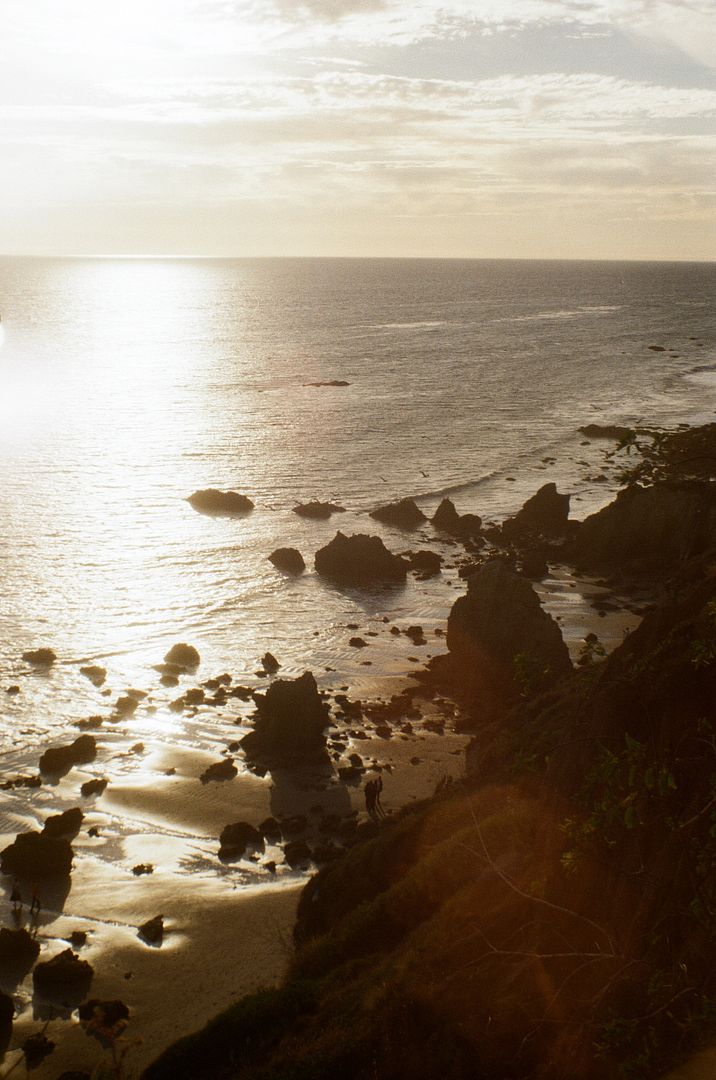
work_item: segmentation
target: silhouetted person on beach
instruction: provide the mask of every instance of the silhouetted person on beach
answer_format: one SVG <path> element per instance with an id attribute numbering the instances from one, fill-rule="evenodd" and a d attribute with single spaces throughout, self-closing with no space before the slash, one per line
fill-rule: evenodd
<path id="1" fill-rule="evenodd" d="M 380 818 L 384 818 L 386 815 L 381 803 L 381 794 L 383 787 L 382 777 L 378 777 L 378 779 L 374 781 L 374 790 L 375 794 L 374 801 L 374 810 Z"/>
<path id="2" fill-rule="evenodd" d="M 17 879 L 13 879 L 13 886 L 10 898 L 13 905 L 13 913 L 17 914 L 21 913 L 23 904 L 22 896 L 19 890 Z"/>
<path id="3" fill-rule="evenodd" d="M 30 907 L 30 915 L 39 918 L 41 910 L 41 902 L 39 896 L 37 883 L 32 885 L 32 895 Z"/>
<path id="4" fill-rule="evenodd" d="M 378 794 L 377 790 L 376 781 L 370 780 L 365 785 L 365 799 L 366 809 L 370 817 L 374 819 L 376 812 L 376 802 Z"/>

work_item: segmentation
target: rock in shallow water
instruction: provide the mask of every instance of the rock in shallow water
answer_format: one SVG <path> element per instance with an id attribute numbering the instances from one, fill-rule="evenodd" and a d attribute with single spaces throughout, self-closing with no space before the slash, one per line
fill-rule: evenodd
<path id="1" fill-rule="evenodd" d="M 263 848 L 263 836 L 259 831 L 247 822 L 242 821 L 227 825 L 221 832 L 219 858 L 240 858 L 249 846 Z"/>
<path id="2" fill-rule="evenodd" d="M 315 679 L 311 672 L 305 672 L 301 677 L 294 680 L 279 679 L 272 683 L 264 695 L 254 694 L 254 700 L 258 710 L 254 729 L 240 741 L 249 758 L 267 758 L 288 763 L 308 758 L 322 757 L 325 753 L 325 739 L 324 730 L 328 722 L 328 710 L 319 693 Z"/>
<path id="3" fill-rule="evenodd" d="M 66 771 L 76 764 L 85 764 L 94 760 L 96 756 L 96 742 L 93 736 L 85 734 L 75 739 L 71 744 L 55 748 L 51 748 L 44 752 L 40 759 L 39 766 L 41 773 L 50 774 Z"/>
<path id="4" fill-rule="evenodd" d="M 301 574 L 305 569 L 305 562 L 302 555 L 297 549 L 290 547 L 283 547 L 275 550 L 268 556 L 269 561 L 278 569 L 290 574 Z"/>
<path id="5" fill-rule="evenodd" d="M 200 663 L 200 655 L 198 651 L 194 646 L 184 643 L 177 643 L 171 647 L 164 658 L 165 663 L 175 665 L 181 669 L 197 667 Z"/>
<path id="6" fill-rule="evenodd" d="M 23 660 L 37 666 L 51 666 L 57 659 L 57 654 L 50 648 L 40 648 L 38 649 L 25 651 L 22 655 Z"/>
<path id="7" fill-rule="evenodd" d="M 48 961 L 36 965 L 33 975 L 33 983 L 36 991 L 46 998 L 62 1001 L 80 1001 L 88 991 L 94 974 L 93 969 L 89 963 L 80 959 L 72 950 L 68 948 Z"/>
<path id="8" fill-rule="evenodd" d="M 187 500 L 194 509 L 202 513 L 218 515 L 243 515 L 254 509 L 254 503 L 247 497 L 239 493 L 232 491 L 223 492 L 216 489 L 202 489 L 193 493 Z"/>
<path id="9" fill-rule="evenodd" d="M 316 552 L 315 559 L 315 566 L 318 573 L 341 582 L 360 585 L 384 582 L 399 582 L 405 580 L 408 565 L 405 560 L 390 552 L 379 537 L 362 534 L 347 536 L 339 531 L 330 543 Z"/>
<path id="10" fill-rule="evenodd" d="M 72 837 L 76 836 L 80 829 L 84 816 L 83 811 L 79 808 L 72 808 L 60 814 L 48 817 L 44 823 L 43 830 L 41 835 L 53 837 Z"/>
<path id="11" fill-rule="evenodd" d="M 326 520 L 334 513 L 341 513 L 345 512 L 345 508 L 339 505 L 328 502 L 313 501 L 303 504 L 299 504 L 293 508 L 293 512 L 300 516 L 318 520 Z"/>
<path id="12" fill-rule="evenodd" d="M 376 509 L 370 512 L 370 517 L 383 523 L 406 529 L 413 529 L 428 519 L 411 498 L 405 498 L 399 501 Z"/>
<path id="13" fill-rule="evenodd" d="M 66 839 L 44 835 L 34 831 L 18 834 L 13 844 L 5 848 L 0 855 L 0 872 L 7 874 L 11 874 L 32 880 L 67 877 L 71 874 L 73 854 L 72 847 Z"/>

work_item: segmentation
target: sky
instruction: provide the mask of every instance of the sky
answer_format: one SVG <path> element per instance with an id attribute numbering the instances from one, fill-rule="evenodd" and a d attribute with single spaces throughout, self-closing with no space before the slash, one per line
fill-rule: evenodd
<path id="1" fill-rule="evenodd" d="M 0 0 L 0 252 L 6 254 L 86 254 L 266 256 L 280 255 L 515 258 L 713 259 L 716 254 L 715 198 L 716 184 L 716 9 L 710 0 L 309 0 Z"/>

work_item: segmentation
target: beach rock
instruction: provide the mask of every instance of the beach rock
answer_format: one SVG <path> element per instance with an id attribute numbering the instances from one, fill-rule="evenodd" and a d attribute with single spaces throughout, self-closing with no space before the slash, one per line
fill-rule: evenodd
<path id="1" fill-rule="evenodd" d="M 278 679 L 271 684 L 264 695 L 253 694 L 257 710 L 254 729 L 241 740 L 242 746 L 249 757 L 269 757 L 275 760 L 289 762 L 307 757 L 322 757 L 325 753 L 325 739 L 324 730 L 328 723 L 328 709 L 320 696 L 314 676 L 308 671 L 295 680 Z"/>
<path id="2" fill-rule="evenodd" d="M 94 974 L 92 966 L 86 961 L 81 960 L 69 947 L 48 961 L 36 965 L 33 974 L 33 984 L 36 992 L 47 998 L 62 1001 L 79 1001 L 87 995 Z"/>
<path id="3" fill-rule="evenodd" d="M 65 772 L 75 765 L 88 763 L 94 760 L 96 756 L 96 742 L 94 737 L 88 734 L 84 734 L 75 739 L 71 744 L 46 750 L 40 758 L 39 768 L 42 773 L 51 774 Z"/>
<path id="4" fill-rule="evenodd" d="M 248 497 L 233 491 L 222 492 L 216 489 L 204 489 L 195 492 L 186 499 L 194 509 L 202 513 L 216 515 L 243 515 L 254 509 L 254 504 Z"/>
<path id="5" fill-rule="evenodd" d="M 14 842 L 3 850 L 0 856 L 0 871 L 5 874 L 10 874 L 32 880 L 56 877 L 68 877 L 71 873 L 73 854 L 72 848 L 66 839 L 45 835 L 33 831 L 18 834 Z"/>
<path id="6" fill-rule="evenodd" d="M 633 485 L 620 492 L 612 503 L 585 519 L 576 535 L 570 554 L 580 566 L 624 569 L 629 563 L 656 566 L 673 565 L 700 554 L 716 543 L 716 483 L 668 480 L 646 488 Z"/>
<path id="7" fill-rule="evenodd" d="M 154 871 L 155 868 L 153 864 L 145 863 L 141 863 L 134 866 L 132 870 L 133 875 L 138 877 L 141 876 L 151 875 Z"/>
<path id="8" fill-rule="evenodd" d="M 27 1037 L 21 1045 L 21 1048 L 26 1069 L 28 1075 L 42 1064 L 48 1056 L 52 1054 L 57 1045 L 55 1042 L 47 1038 L 43 1031 L 39 1031 Z"/>
<path id="9" fill-rule="evenodd" d="M 278 821 L 273 817 L 268 817 L 261 822 L 258 828 L 259 833 L 264 837 L 278 839 L 281 835 L 281 827 Z"/>
<path id="10" fill-rule="evenodd" d="M 177 643 L 171 647 L 164 658 L 165 663 L 176 665 L 182 670 L 188 668 L 196 668 L 200 663 L 200 654 L 196 648 L 186 643 Z"/>
<path id="11" fill-rule="evenodd" d="M 126 1026 L 130 1016 L 130 1011 L 125 1003 L 118 999 L 108 1000 L 90 999 L 79 1006 L 78 1013 L 81 1024 L 95 1027 L 96 1035 L 102 1043 L 106 1042 L 101 1033 L 110 1029 L 118 1035 Z"/>
<path id="12" fill-rule="evenodd" d="M 521 563 L 522 573 L 527 577 L 534 580 L 540 580 L 547 576 L 549 572 L 549 567 L 546 558 L 540 550 L 534 549 L 522 552 L 521 557 Z"/>
<path id="13" fill-rule="evenodd" d="M 276 568 L 290 574 L 301 574 L 305 569 L 305 562 L 302 555 L 297 549 L 290 547 L 283 547 L 275 550 L 267 557 Z"/>
<path id="14" fill-rule="evenodd" d="M 229 757 L 211 765 L 201 774 L 200 779 L 203 784 L 213 781 L 225 781 L 233 779 L 238 773 L 238 769 L 233 763 L 233 758 Z"/>
<path id="15" fill-rule="evenodd" d="M 621 441 L 627 438 L 632 434 L 632 430 L 628 427 L 619 425 L 602 425 L 592 423 L 579 428 L 579 432 L 590 439 L 605 439 Z"/>
<path id="16" fill-rule="evenodd" d="M 356 636 L 350 638 L 348 643 L 350 647 L 357 648 L 366 648 L 368 644 L 362 637 Z"/>
<path id="17" fill-rule="evenodd" d="M 101 795 L 105 790 L 109 782 L 107 778 L 97 778 L 86 782 L 81 785 L 80 792 L 83 797 L 89 797 L 93 795 Z"/>
<path id="18" fill-rule="evenodd" d="M 79 808 L 73 808 L 67 810 L 60 814 L 51 816 L 45 821 L 41 835 L 46 836 L 71 838 L 77 835 L 80 829 L 84 816 L 83 811 Z"/>
<path id="19" fill-rule="evenodd" d="M 382 582 L 394 582 L 405 581 L 408 563 L 387 549 L 380 538 L 363 534 L 347 536 L 339 531 L 330 543 L 316 552 L 315 559 L 315 566 L 318 573 L 348 584 L 363 585 Z"/>
<path id="20" fill-rule="evenodd" d="M 440 573 L 442 565 L 442 557 L 437 553 L 427 549 L 422 549 L 414 552 L 411 552 L 409 556 L 410 570 L 417 573 L 430 576 Z"/>
<path id="21" fill-rule="evenodd" d="M 72 930 L 67 940 L 69 940 L 72 946 L 76 948 L 80 948 L 86 945 L 88 936 L 87 932 L 79 930 Z"/>
<path id="22" fill-rule="evenodd" d="M 304 504 L 299 504 L 293 508 L 293 512 L 300 516 L 320 520 L 326 520 L 334 513 L 340 513 L 345 512 L 345 508 L 339 505 L 329 502 L 311 501 Z"/>
<path id="23" fill-rule="evenodd" d="M 39 942 L 24 928 L 13 930 L 3 927 L 0 931 L 0 975 L 9 971 L 15 973 L 25 973 L 30 970 L 40 952 Z"/>
<path id="24" fill-rule="evenodd" d="M 87 678 L 97 687 L 102 686 L 106 679 L 107 673 L 105 668 L 98 665 L 90 665 L 86 666 L 80 667 L 80 673 Z"/>
<path id="25" fill-rule="evenodd" d="M 560 537 L 567 534 L 570 496 L 558 493 L 554 483 L 548 483 L 538 490 L 536 494 L 526 501 L 521 510 L 512 518 L 506 520 L 502 527 L 502 534 L 509 539 L 534 534 L 552 537 Z"/>
<path id="26" fill-rule="evenodd" d="M 199 687 L 187 689 L 184 695 L 184 701 L 187 706 L 195 706 L 203 704 L 205 700 L 205 692 L 203 688 Z"/>
<path id="27" fill-rule="evenodd" d="M 17 684 L 12 684 L 6 688 L 6 694 L 10 696 L 17 696 L 20 692 L 20 686 Z"/>
<path id="28" fill-rule="evenodd" d="M 305 840 L 293 840 L 286 843 L 284 847 L 284 856 L 287 863 L 294 869 L 311 861 L 312 855 L 311 849 Z"/>
<path id="29" fill-rule="evenodd" d="M 23 660 L 37 666 L 51 666 L 57 659 L 57 654 L 50 648 L 40 648 L 38 649 L 25 651 L 22 655 Z"/>
<path id="30" fill-rule="evenodd" d="M 512 572 L 499 558 L 487 562 L 469 579 L 466 595 L 458 599 L 452 607 L 448 621 L 447 641 L 451 659 L 460 681 L 471 692 L 481 687 L 509 694 L 519 688 L 515 680 L 517 662 L 530 672 L 532 690 L 548 686 L 571 671 L 569 655 L 558 625 L 542 608 L 538 597 L 528 579 Z"/>
<path id="31" fill-rule="evenodd" d="M 263 848 L 263 837 L 261 832 L 248 823 L 243 821 L 225 826 L 220 835 L 220 843 L 219 858 L 240 858 L 249 846 Z"/>
<path id="32" fill-rule="evenodd" d="M 163 940 L 164 928 L 163 915 L 158 915 L 142 924 L 138 928 L 138 935 L 147 943 L 153 945 L 161 945 Z"/>
<path id="33" fill-rule="evenodd" d="M 480 533 L 482 526 L 482 520 L 478 515 L 472 514 L 459 515 L 452 501 L 448 498 L 444 498 L 430 521 L 435 528 L 452 535 L 461 536 L 475 536 Z"/>
<path id="34" fill-rule="evenodd" d="M 115 711 L 120 716 L 129 716 L 135 712 L 139 703 L 135 696 L 125 695 L 119 697 L 115 703 Z"/>
<path id="35" fill-rule="evenodd" d="M 413 529 L 428 519 L 411 498 L 405 498 L 399 501 L 376 509 L 370 512 L 370 517 L 383 523 L 405 529 Z"/>
<path id="36" fill-rule="evenodd" d="M 274 655 L 267 651 L 262 658 L 261 662 L 264 669 L 268 674 L 273 674 L 280 669 L 281 665 Z"/>

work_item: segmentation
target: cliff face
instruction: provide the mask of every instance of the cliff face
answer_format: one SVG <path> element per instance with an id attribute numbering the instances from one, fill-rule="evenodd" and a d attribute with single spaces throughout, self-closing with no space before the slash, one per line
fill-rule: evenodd
<path id="1" fill-rule="evenodd" d="M 406 1080 L 418 1077 L 464 1080 L 656 1077 L 715 1034 L 716 978 L 713 963 L 716 924 L 716 580 L 706 580 L 678 605 L 654 611 L 607 661 L 568 675 L 559 685 L 482 727 L 472 755 L 477 778 L 459 790 L 410 810 L 313 879 L 304 892 L 299 911 L 296 960 L 286 987 L 244 1000 L 198 1035 L 176 1044 L 144 1074 L 147 1079 L 304 1080 L 328 1076 Z"/>

